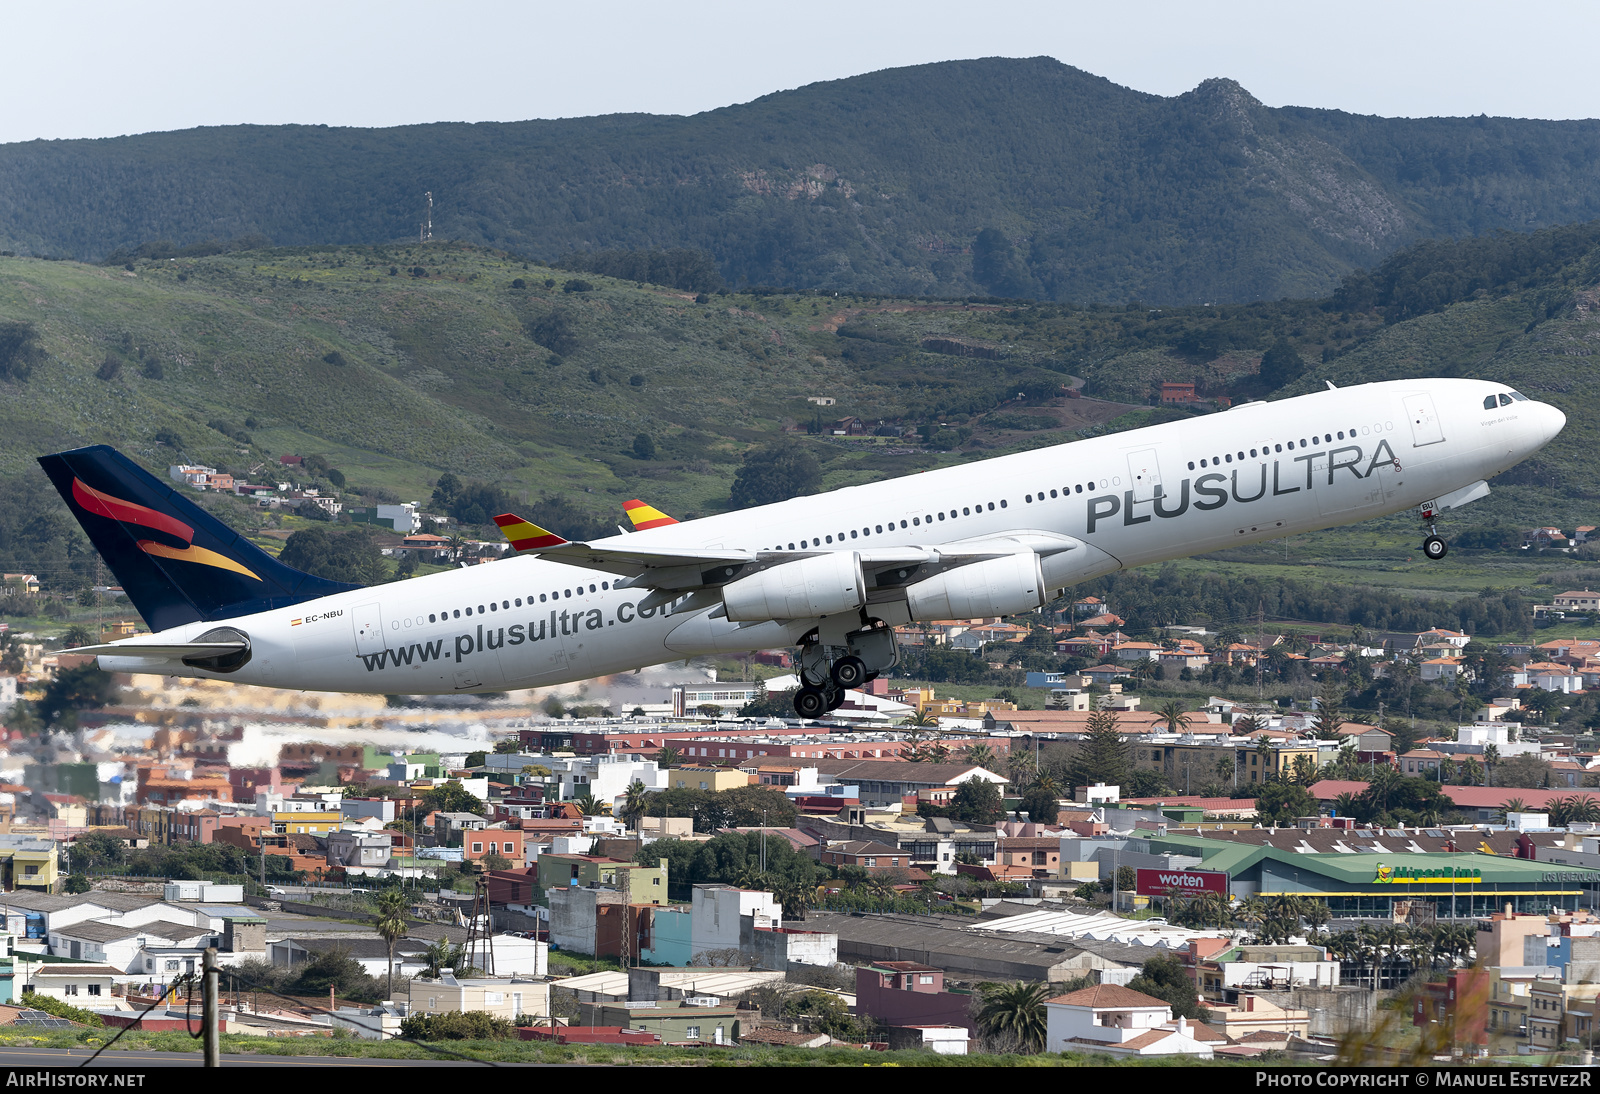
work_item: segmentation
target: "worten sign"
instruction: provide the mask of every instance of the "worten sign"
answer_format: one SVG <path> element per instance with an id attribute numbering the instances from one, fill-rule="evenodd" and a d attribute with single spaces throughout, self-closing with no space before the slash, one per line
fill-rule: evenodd
<path id="1" fill-rule="evenodd" d="M 1214 894 L 1226 897 L 1228 893 L 1228 874 L 1224 872 L 1206 871 L 1170 870 L 1139 868 L 1136 872 L 1136 894 L 1145 896 L 1198 895 Z"/>

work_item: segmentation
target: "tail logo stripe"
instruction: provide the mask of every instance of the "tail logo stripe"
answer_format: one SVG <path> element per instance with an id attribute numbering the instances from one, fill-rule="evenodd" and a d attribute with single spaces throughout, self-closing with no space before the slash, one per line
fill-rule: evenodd
<path id="1" fill-rule="evenodd" d="M 193 545 L 180 549 L 171 547 L 149 540 L 139 540 L 138 545 L 146 554 L 228 570 L 259 581 L 262 579 L 251 570 L 219 553 Z"/>
<path id="2" fill-rule="evenodd" d="M 85 509 L 100 516 L 162 531 L 188 542 L 192 542 L 194 530 L 191 526 L 152 509 L 111 496 L 88 486 L 75 477 L 72 486 L 73 499 Z"/>

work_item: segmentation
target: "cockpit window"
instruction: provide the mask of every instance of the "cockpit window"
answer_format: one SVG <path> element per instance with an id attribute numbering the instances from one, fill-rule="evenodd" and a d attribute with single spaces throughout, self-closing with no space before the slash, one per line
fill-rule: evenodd
<path id="1" fill-rule="evenodd" d="M 1529 401 L 1528 397 L 1514 390 L 1509 393 L 1513 399 L 1517 401 Z"/>
<path id="2" fill-rule="evenodd" d="M 1508 394 L 1500 394 L 1499 401 L 1501 406 L 1509 406 L 1514 401 Z"/>
<path id="3" fill-rule="evenodd" d="M 1496 405 L 1496 398 L 1493 394 L 1485 398 L 1483 402 L 1484 409 L 1488 410 L 1495 409 Z"/>

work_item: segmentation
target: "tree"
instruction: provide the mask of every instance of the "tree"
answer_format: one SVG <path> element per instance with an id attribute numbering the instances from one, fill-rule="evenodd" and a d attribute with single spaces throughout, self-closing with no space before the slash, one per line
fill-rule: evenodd
<path id="1" fill-rule="evenodd" d="M 964 762 L 976 765 L 990 771 L 994 771 L 996 763 L 996 757 L 990 746 L 975 743 L 965 746 L 961 751 L 961 757 Z"/>
<path id="2" fill-rule="evenodd" d="M 1164 732 L 1176 734 L 1184 732 L 1190 727 L 1191 721 L 1187 716 L 1185 704 L 1180 700 L 1174 699 L 1164 704 L 1158 711 L 1159 724 L 1164 725 Z"/>
<path id="3" fill-rule="evenodd" d="M 81 873 L 72 873 L 66 880 L 64 886 L 65 891 L 70 894 L 79 894 L 89 892 L 92 887 L 88 877 Z"/>
<path id="4" fill-rule="evenodd" d="M 640 818 L 645 815 L 647 804 L 647 791 L 642 781 L 634 780 L 625 790 L 621 813 L 621 817 L 626 825 L 637 827 Z"/>
<path id="5" fill-rule="evenodd" d="M 1108 785 L 1123 785 L 1128 779 L 1130 767 L 1129 748 L 1121 734 L 1116 713 L 1111 711 L 1094 711 L 1087 720 L 1085 735 L 1068 766 L 1066 781 L 1070 787 L 1085 787 L 1100 783 Z"/>
<path id="6" fill-rule="evenodd" d="M 37 330 L 31 322 L 21 321 L 0 321 L 0 379 L 18 382 L 27 380 L 36 365 L 42 362 L 47 355 L 38 341 Z"/>
<path id="7" fill-rule="evenodd" d="M 75 729 L 79 713 L 84 710 L 99 709 L 108 705 L 114 697 L 112 677 L 91 664 L 57 671 L 47 685 L 38 705 L 39 712 L 44 719 L 53 724 Z"/>
<path id="8" fill-rule="evenodd" d="M 279 555 L 279 560 L 292 567 L 317 576 L 353 584 L 370 585 L 382 581 L 387 574 L 382 552 L 370 538 L 359 532 L 333 533 L 321 528 L 296 531 L 288 539 Z M 306 509 L 316 510 L 315 505 Z"/>
<path id="9" fill-rule="evenodd" d="M 733 508 L 745 508 L 788 500 L 794 497 L 817 493 L 821 485 L 821 465 L 809 450 L 791 442 L 776 442 L 756 448 L 745 454 L 743 465 L 735 475 L 730 500 Z"/>
<path id="10" fill-rule="evenodd" d="M 455 813 L 483 814 L 485 810 L 484 802 L 464 789 L 459 781 L 452 780 L 436 785 L 425 793 L 422 798 L 422 813 L 437 811 Z"/>
<path id="11" fill-rule="evenodd" d="M 1262 787 L 1256 800 L 1258 819 L 1262 825 L 1279 826 L 1291 826 L 1298 817 L 1317 815 L 1318 808 L 1316 800 L 1305 788 L 1293 783 L 1279 781 L 1270 783 Z"/>
<path id="12" fill-rule="evenodd" d="M 952 802 L 951 812 L 957 819 L 971 823 L 991 824 L 1000 819 L 1004 812 L 1002 799 L 997 785 L 974 774 L 958 786 Z"/>
<path id="13" fill-rule="evenodd" d="M 1547 785 L 1552 768 L 1548 762 L 1541 759 L 1534 755 L 1524 754 L 1515 756 L 1499 765 L 1495 781 L 1497 785 L 1506 787 L 1539 788 Z"/>
<path id="14" fill-rule="evenodd" d="M 1055 792 L 1044 789 L 1037 784 L 1025 793 L 1020 801 L 1019 808 L 1028 814 L 1029 819 L 1035 823 L 1054 824 L 1058 820 L 1059 803 Z"/>
<path id="15" fill-rule="evenodd" d="M 1211 1015 L 1199 1002 L 1194 980 L 1181 959 L 1169 953 L 1146 959 L 1139 974 L 1127 984 L 1130 989 L 1166 1001 L 1172 1008 L 1173 1016 L 1203 1022 L 1210 1021 Z"/>
<path id="16" fill-rule="evenodd" d="M 980 985 L 979 989 L 983 1002 L 977 1014 L 978 1023 L 986 1036 L 1014 1039 L 1023 1052 L 1036 1053 L 1044 1049 L 1047 1033 L 1047 1019 L 1045 1002 L 1051 995 L 1051 986 L 1036 982 L 1016 982 L 1002 985 L 988 983 Z"/>
<path id="17" fill-rule="evenodd" d="M 1284 339 L 1280 339 L 1270 347 L 1261 359 L 1258 374 L 1263 386 L 1269 390 L 1276 390 L 1297 379 L 1306 369 L 1305 361 L 1291 343 Z"/>
<path id="18" fill-rule="evenodd" d="M 406 914 L 407 903 L 403 890 L 398 887 L 391 887 L 380 893 L 377 902 L 377 917 L 374 923 L 374 929 L 386 943 L 388 954 L 388 970 L 387 989 L 388 997 L 393 997 L 394 953 L 396 943 L 407 935 L 408 925 Z"/>
<path id="19" fill-rule="evenodd" d="M 642 461 L 649 461 L 654 459 L 656 455 L 656 446 L 651 436 L 646 433 L 640 433 L 635 436 L 632 445 L 632 451 L 635 458 Z"/>
<path id="20" fill-rule="evenodd" d="M 679 766 L 683 761 L 682 753 L 678 749 L 668 746 L 664 746 L 656 753 L 655 760 L 659 768 L 664 769 Z"/>

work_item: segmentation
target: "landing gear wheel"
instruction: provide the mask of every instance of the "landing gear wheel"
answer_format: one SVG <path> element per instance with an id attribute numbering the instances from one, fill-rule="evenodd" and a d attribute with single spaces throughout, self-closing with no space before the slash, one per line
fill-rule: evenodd
<path id="1" fill-rule="evenodd" d="M 828 697 L 821 689 L 807 685 L 798 690 L 793 700 L 794 710 L 803 719 L 817 719 L 829 711 Z"/>
<path id="2" fill-rule="evenodd" d="M 1444 558 L 1448 552 L 1448 545 L 1444 539 L 1436 535 L 1430 535 L 1424 541 L 1422 547 L 1424 554 L 1429 560 L 1437 561 Z"/>
<path id="3" fill-rule="evenodd" d="M 833 663 L 831 671 L 832 680 L 841 689 L 847 690 L 860 686 L 867 678 L 865 664 L 861 658 L 849 654 Z"/>
<path id="4" fill-rule="evenodd" d="M 836 688 L 830 690 L 826 695 L 826 709 L 830 712 L 836 709 L 843 704 L 845 697 L 845 690 Z"/>

